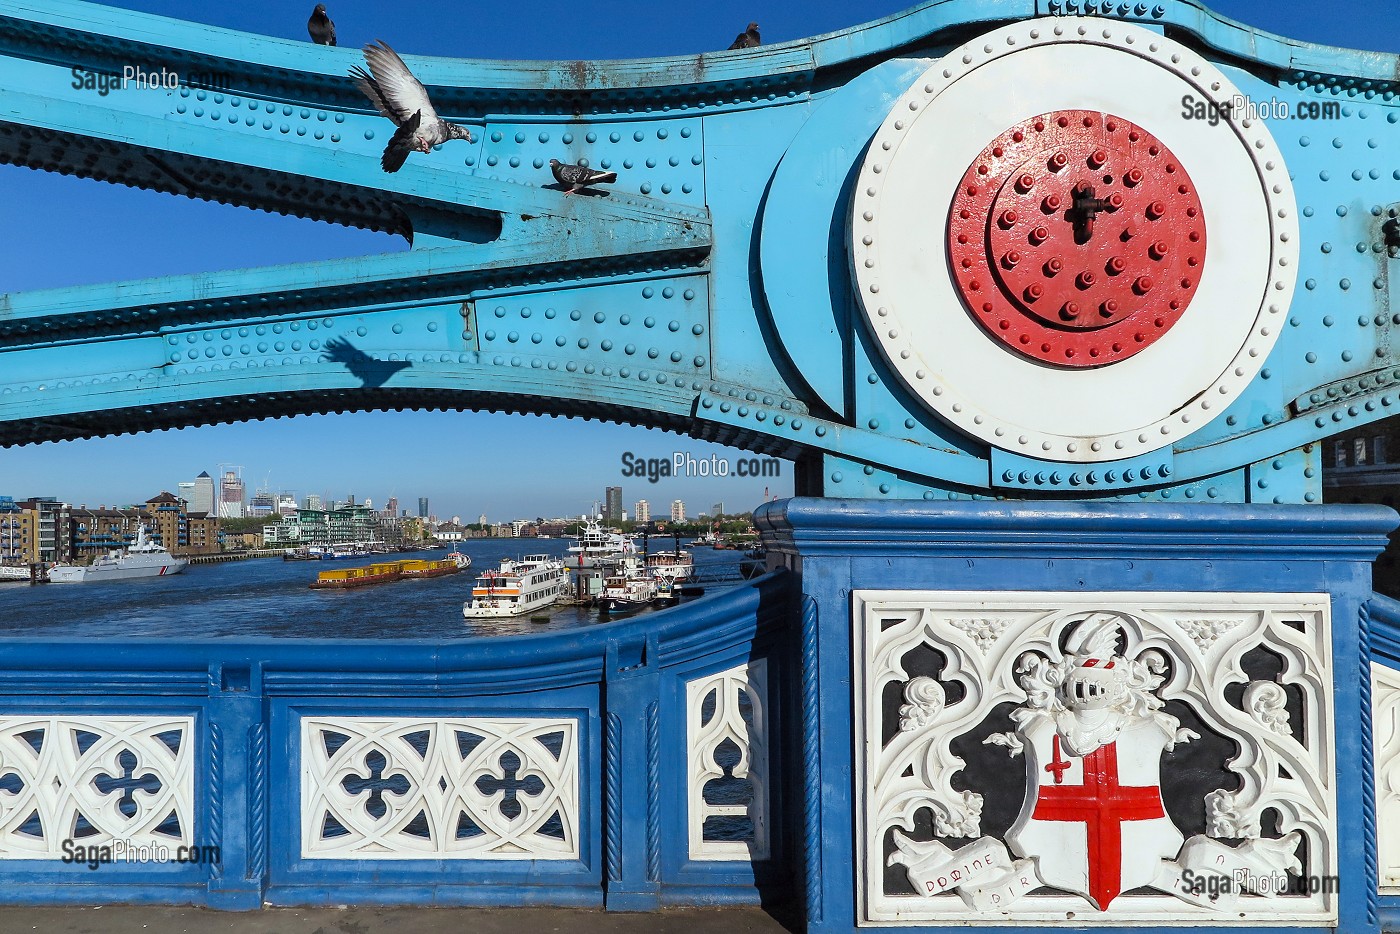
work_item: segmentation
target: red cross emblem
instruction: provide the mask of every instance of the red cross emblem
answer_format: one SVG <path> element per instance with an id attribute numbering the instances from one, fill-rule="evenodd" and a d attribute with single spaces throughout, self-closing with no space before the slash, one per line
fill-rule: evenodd
<path id="1" fill-rule="evenodd" d="M 1108 743 L 1083 757 L 1083 785 L 1062 785 L 1063 773 L 1071 764 L 1061 758 L 1060 737 L 1055 735 L 1052 762 L 1045 766 L 1046 771 L 1053 772 L 1055 784 L 1041 786 L 1032 817 L 1039 820 L 1086 824 L 1088 851 L 1090 896 L 1102 911 L 1121 893 L 1122 827 L 1123 822 L 1152 820 L 1165 817 L 1158 786 L 1124 786 L 1119 784 L 1117 743 Z"/>

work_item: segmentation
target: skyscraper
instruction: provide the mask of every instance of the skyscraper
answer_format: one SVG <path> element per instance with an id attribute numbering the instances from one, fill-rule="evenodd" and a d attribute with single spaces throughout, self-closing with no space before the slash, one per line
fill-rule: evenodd
<path id="1" fill-rule="evenodd" d="M 622 520 L 623 509 L 622 502 L 622 488 L 618 486 L 607 486 L 605 492 L 605 502 L 603 518 L 608 522 L 618 522 Z"/>
<path id="2" fill-rule="evenodd" d="M 674 522 L 683 522 L 686 520 L 685 511 L 685 506 L 682 500 L 677 499 L 672 502 L 671 509 L 671 520 Z"/>
<path id="3" fill-rule="evenodd" d="M 215 514 L 215 488 L 213 478 L 206 471 L 201 473 L 192 481 L 183 481 L 178 484 L 179 497 L 186 500 L 188 512 L 192 514 Z"/>
<path id="4" fill-rule="evenodd" d="M 304 500 L 303 507 L 308 510 L 319 510 L 323 508 L 323 500 L 321 496 L 317 494 L 307 494 Z"/>
<path id="5" fill-rule="evenodd" d="M 650 513 L 649 502 L 646 500 L 638 500 L 634 507 L 634 513 L 636 522 L 644 524 L 650 522 Z"/>
<path id="6" fill-rule="evenodd" d="M 244 482 L 237 472 L 236 468 L 224 471 L 220 484 L 218 514 L 220 518 L 244 518 L 245 487 Z"/>
<path id="7" fill-rule="evenodd" d="M 429 501 L 427 497 L 418 497 L 418 518 L 426 518 L 430 515 L 428 511 L 429 505 Z"/>
<path id="8" fill-rule="evenodd" d="M 254 493 L 248 504 L 247 515 L 254 517 L 264 517 L 273 515 L 276 511 L 276 497 L 270 490 L 260 489 Z"/>
<path id="9" fill-rule="evenodd" d="M 721 517 L 724 513 L 724 506 L 723 502 L 718 502 L 713 505 L 711 509 L 711 515 L 715 518 Z"/>

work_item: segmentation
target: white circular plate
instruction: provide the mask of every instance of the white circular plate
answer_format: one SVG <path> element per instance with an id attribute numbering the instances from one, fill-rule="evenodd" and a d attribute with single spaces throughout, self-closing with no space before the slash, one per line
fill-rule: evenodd
<path id="1" fill-rule="evenodd" d="M 1181 44 L 1139 27 L 1102 18 L 1034 19 L 986 34 L 936 63 L 898 100 L 868 149 L 851 204 L 851 257 L 863 310 L 887 360 L 918 399 L 958 428 L 990 445 L 1050 461 L 1094 462 L 1142 455 L 1172 443 L 1205 425 L 1241 393 L 1259 371 L 1286 318 L 1297 273 L 1298 231 L 1293 190 L 1281 154 L 1261 121 L 1222 119 L 1215 124 L 1182 117 L 1183 96 L 1227 106 L 1237 89 L 1217 68 Z M 1206 253 L 1198 289 L 1181 319 L 1148 348 L 1126 360 L 1091 369 L 1059 368 L 1018 355 L 989 337 L 967 312 L 949 267 L 946 244 L 949 208 L 964 172 L 989 142 L 1015 123 L 1040 114 L 1066 109 L 1093 110 L 1120 116 L 1152 132 L 1178 158 L 1198 190 L 1206 226 Z"/>

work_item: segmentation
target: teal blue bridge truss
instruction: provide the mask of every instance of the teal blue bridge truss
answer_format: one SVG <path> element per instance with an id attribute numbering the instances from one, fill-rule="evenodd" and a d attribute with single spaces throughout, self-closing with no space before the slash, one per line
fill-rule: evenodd
<path id="1" fill-rule="evenodd" d="M 795 461 L 797 498 L 759 509 L 771 573 L 725 595 L 580 633 L 452 643 L 0 642 L 0 901 L 194 901 L 223 908 L 361 901 L 610 907 L 790 901 L 810 931 L 1187 925 L 1213 931 L 1400 931 L 1400 605 L 1371 592 L 1370 566 L 1396 519 L 1389 509 L 1322 505 L 1323 440 L 1400 410 L 1400 57 L 1315 46 L 1259 32 L 1185 0 L 938 0 L 838 33 L 747 50 L 621 62 L 511 62 L 405 57 L 443 117 L 472 132 L 382 171 L 391 129 L 348 76 L 361 52 L 260 37 L 68 0 L 0 0 L 0 162 L 399 235 L 408 252 L 0 295 L 0 447 L 309 413 L 426 408 L 560 414 L 659 428 Z M 96 93 L 131 67 L 182 76 L 165 88 Z M 554 181 L 554 159 L 617 176 L 577 193 Z M 1285 891 L 1223 888 L 1240 874 L 1278 881 Z M 100 849 L 120 845 L 146 855 L 111 867 Z M 194 860 L 150 855 L 194 846 Z"/>

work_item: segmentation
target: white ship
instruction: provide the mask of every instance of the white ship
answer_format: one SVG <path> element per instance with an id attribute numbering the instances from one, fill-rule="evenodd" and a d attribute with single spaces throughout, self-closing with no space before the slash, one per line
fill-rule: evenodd
<path id="1" fill-rule="evenodd" d="M 135 543 L 119 554 L 109 554 L 99 558 L 90 565 L 56 565 L 48 570 L 48 581 L 58 583 L 95 582 L 171 575 L 180 573 L 189 563 L 187 559 L 173 556 L 167 548 L 148 539 L 145 527 L 139 526 Z"/>
<path id="2" fill-rule="evenodd" d="M 571 568 L 591 568 L 613 562 L 635 553 L 635 545 L 631 539 L 614 530 L 603 528 L 599 517 L 582 516 L 584 524 L 581 532 L 568 548 L 567 564 Z"/>
<path id="3" fill-rule="evenodd" d="M 521 615 L 552 604 L 570 592 L 570 574 L 562 560 L 544 555 L 530 555 L 518 560 L 504 559 L 497 570 L 486 571 L 474 582 L 471 599 L 464 604 L 463 615 L 468 619 L 510 617 Z"/>
<path id="4" fill-rule="evenodd" d="M 682 550 L 668 552 L 658 552 L 647 555 L 647 567 L 653 576 L 666 579 L 671 582 L 682 582 L 688 579 L 693 573 L 693 557 L 691 552 Z"/>

